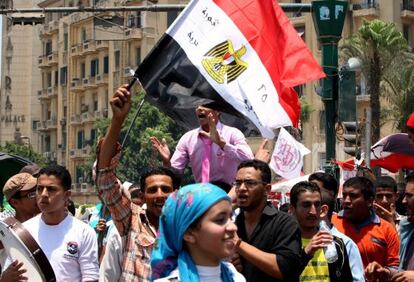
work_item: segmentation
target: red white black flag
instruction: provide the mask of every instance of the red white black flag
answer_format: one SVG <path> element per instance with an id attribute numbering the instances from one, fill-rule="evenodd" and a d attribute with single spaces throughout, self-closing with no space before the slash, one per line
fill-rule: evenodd
<path id="1" fill-rule="evenodd" d="M 300 108 L 298 96 L 293 87 L 324 76 L 323 71 L 278 4 L 273 0 L 192 0 L 141 64 L 138 70 L 138 76 L 148 95 L 147 99 L 156 105 L 180 123 L 188 126 L 193 113 L 189 114 L 197 105 L 213 102 L 219 110 L 230 113 L 241 113 L 254 123 L 264 137 L 273 138 L 273 129 L 283 126 L 296 126 L 299 120 Z"/>

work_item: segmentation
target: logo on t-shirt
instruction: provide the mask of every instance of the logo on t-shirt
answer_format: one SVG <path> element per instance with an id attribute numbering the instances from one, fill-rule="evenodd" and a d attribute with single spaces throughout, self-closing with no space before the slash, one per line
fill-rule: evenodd
<path id="1" fill-rule="evenodd" d="M 67 243 L 67 250 L 69 253 L 73 255 L 77 253 L 78 251 L 78 246 L 77 242 L 76 242 L 71 241 Z"/>

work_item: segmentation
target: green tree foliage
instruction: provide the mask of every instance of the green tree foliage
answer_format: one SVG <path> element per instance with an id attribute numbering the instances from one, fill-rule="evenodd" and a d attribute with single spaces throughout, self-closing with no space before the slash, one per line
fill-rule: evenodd
<path id="1" fill-rule="evenodd" d="M 402 132 L 405 132 L 406 128 L 405 124 L 409 116 L 413 111 L 414 99 L 414 62 L 407 60 L 396 62 L 394 72 L 390 73 L 384 77 L 383 90 L 386 94 L 384 98 L 388 101 L 387 105 L 382 112 L 382 117 L 385 122 L 392 121 L 395 127 L 395 128 Z"/>
<path id="2" fill-rule="evenodd" d="M 49 164 L 49 161 L 41 155 L 32 149 L 31 145 L 23 144 L 17 144 L 13 142 L 6 142 L 4 146 L 0 146 L 0 151 L 6 153 L 19 156 L 27 159 L 39 165 L 40 166 L 44 166 Z"/>
<path id="3" fill-rule="evenodd" d="M 410 55 L 408 51 L 408 45 L 405 39 L 394 23 L 387 23 L 380 20 L 374 20 L 369 22 L 365 22 L 360 28 L 357 33 L 350 37 L 341 48 L 343 57 L 347 59 L 351 57 L 358 57 L 362 63 L 362 72 L 367 81 L 367 94 L 370 95 L 370 102 L 372 113 L 372 143 L 375 143 L 380 137 L 380 118 L 381 108 L 380 101 L 381 89 L 380 85 L 386 75 L 395 71 L 393 61 L 399 58 Z"/>
<path id="4" fill-rule="evenodd" d="M 147 102 L 145 102 L 128 136 L 124 147 L 122 150 L 122 156 L 120 164 L 117 171 L 117 175 L 121 181 L 138 182 L 140 176 L 147 168 L 162 165 L 157 153 L 153 152 L 152 146 L 149 140 L 150 136 L 155 136 L 160 139 L 164 138 L 169 146 L 172 153 L 179 139 L 186 130 L 178 126 L 174 121 Z M 111 120 L 108 118 L 99 120 L 94 124 L 99 136 L 92 146 L 91 151 L 91 156 L 82 168 L 85 173 L 90 175 L 92 165 L 96 157 L 96 144 L 100 137 L 104 136 L 110 124 Z M 133 105 L 121 131 L 121 137 L 119 141 L 121 143 L 129 127 L 132 122 L 141 100 L 143 99 L 144 93 L 142 92 L 133 96 Z M 185 178 L 188 182 L 189 176 L 187 171 Z M 92 180 L 87 178 L 88 182 Z"/>

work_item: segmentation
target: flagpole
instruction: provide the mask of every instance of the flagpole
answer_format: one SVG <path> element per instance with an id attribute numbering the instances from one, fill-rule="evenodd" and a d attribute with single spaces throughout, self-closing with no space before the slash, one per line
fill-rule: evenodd
<path id="1" fill-rule="evenodd" d="M 126 135 L 125 135 L 121 145 L 122 145 L 122 149 L 123 148 L 126 142 L 128 136 L 141 110 L 145 99 L 143 98 L 140 103 L 137 110 L 131 123 L 127 131 Z"/>
<path id="2" fill-rule="evenodd" d="M 143 97 L 142 100 L 141 100 L 137 110 L 131 123 L 121 144 L 122 148 L 123 148 L 125 144 L 129 134 L 140 112 L 143 106 L 145 100 Z M 133 75 L 133 77 L 126 88 L 129 92 L 130 91 L 134 84 L 137 82 L 139 83 L 138 74 L 138 68 Z M 132 69 L 131 72 L 133 72 Z"/>

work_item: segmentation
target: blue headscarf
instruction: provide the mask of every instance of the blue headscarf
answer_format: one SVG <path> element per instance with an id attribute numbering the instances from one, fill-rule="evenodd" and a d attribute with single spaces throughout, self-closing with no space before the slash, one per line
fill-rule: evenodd
<path id="1" fill-rule="evenodd" d="M 178 265 L 180 280 L 185 281 L 198 282 L 199 278 L 195 264 L 188 252 L 183 247 L 183 236 L 191 224 L 200 217 L 213 205 L 222 200 L 230 200 L 227 194 L 220 188 L 210 183 L 199 183 L 185 186 L 170 195 L 165 204 L 160 218 L 159 233 L 151 256 L 152 280 L 162 278 L 168 276 Z M 223 282 L 229 282 L 233 281 L 233 276 L 231 272 L 225 264 L 221 262 L 221 277 Z"/>

